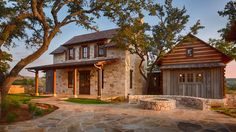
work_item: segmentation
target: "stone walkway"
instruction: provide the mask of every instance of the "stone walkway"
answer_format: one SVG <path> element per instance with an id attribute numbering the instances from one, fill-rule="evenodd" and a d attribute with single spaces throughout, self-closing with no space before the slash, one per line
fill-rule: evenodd
<path id="1" fill-rule="evenodd" d="M 59 109 L 52 113 L 43 117 L 36 119 L 28 121 L 15 123 L 10 125 L 0 126 L 0 132 L 10 131 L 17 132 L 45 132 L 43 131 L 52 132 L 78 132 L 82 131 L 95 132 L 118 132 L 122 131 L 127 132 L 140 132 L 144 131 L 151 132 L 166 132 L 174 132 L 178 131 L 191 132 L 195 131 L 202 132 L 236 132 L 236 119 L 215 112 L 186 109 L 176 109 L 171 111 L 163 112 L 159 112 L 148 110 L 144 110 L 140 109 L 137 105 L 124 103 L 120 104 L 89 105 L 83 105 L 77 104 L 61 101 L 55 98 L 44 98 L 42 99 L 38 99 L 33 101 L 52 104 L 60 107 Z"/>

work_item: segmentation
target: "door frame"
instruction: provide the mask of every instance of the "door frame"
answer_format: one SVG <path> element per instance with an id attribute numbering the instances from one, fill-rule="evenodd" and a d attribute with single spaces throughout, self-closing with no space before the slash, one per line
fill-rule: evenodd
<path id="1" fill-rule="evenodd" d="M 87 71 L 79 71 L 79 94 L 84 95 L 90 95 L 91 94 L 90 89 L 91 91 L 90 87 L 90 83 L 91 79 L 90 81 L 90 75 L 91 71 L 89 70 L 85 70 Z M 84 76 L 85 74 L 88 80 L 85 80 L 89 82 L 87 82 L 88 86 L 88 90 L 89 88 L 88 93 L 81 93 L 81 91 L 85 92 L 84 91 L 80 89 L 83 89 L 81 81 L 81 77 L 82 73 Z"/>

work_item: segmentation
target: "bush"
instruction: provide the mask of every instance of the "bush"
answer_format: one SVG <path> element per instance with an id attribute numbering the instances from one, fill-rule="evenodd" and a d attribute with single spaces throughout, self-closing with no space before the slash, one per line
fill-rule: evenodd
<path id="1" fill-rule="evenodd" d="M 34 114 L 34 116 L 42 116 L 44 113 L 45 112 L 41 109 L 36 107 Z"/>
<path id="2" fill-rule="evenodd" d="M 15 113 L 8 113 L 6 116 L 6 121 L 9 123 L 14 122 L 16 120 L 17 116 Z"/>
<path id="3" fill-rule="evenodd" d="M 34 113 L 34 112 L 36 109 L 37 108 L 36 105 L 35 105 L 31 103 L 30 104 L 29 102 L 28 107 L 30 113 Z"/>
<path id="4" fill-rule="evenodd" d="M 42 116 L 44 114 L 44 110 L 39 108 L 34 104 L 30 103 L 29 105 L 28 103 L 28 108 L 30 113 L 31 113 L 35 116 Z"/>

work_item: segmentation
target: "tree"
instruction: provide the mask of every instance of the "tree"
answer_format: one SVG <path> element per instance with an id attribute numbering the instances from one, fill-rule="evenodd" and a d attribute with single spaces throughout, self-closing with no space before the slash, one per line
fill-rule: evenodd
<path id="1" fill-rule="evenodd" d="M 227 17 L 228 21 L 225 28 L 220 29 L 218 32 L 220 33 L 221 37 L 220 39 L 210 39 L 209 42 L 212 46 L 218 49 L 222 52 L 236 59 L 236 40 L 232 40 L 236 38 L 236 37 L 236 2 L 230 1 L 225 5 L 225 7 L 223 11 L 218 11 L 218 14 L 223 17 Z M 235 35 L 235 36 L 231 36 L 234 35 Z"/>
<path id="2" fill-rule="evenodd" d="M 218 14 L 223 17 L 227 17 L 228 21 L 225 28 L 223 28 L 217 32 L 221 33 L 221 37 L 225 39 L 226 38 L 227 38 L 232 28 L 232 26 L 235 26 L 234 29 L 235 28 L 236 28 L 236 27 L 235 23 L 236 25 L 236 2 L 234 1 L 229 1 L 225 6 L 224 10 L 222 11 L 218 11 Z M 236 29 L 235 30 L 233 31 L 236 31 Z M 234 35 L 236 35 L 235 33 Z"/>
<path id="3" fill-rule="evenodd" d="M 142 17 L 143 19 L 144 15 L 141 11 L 136 17 L 126 17 L 126 19 L 122 19 L 123 15 L 118 17 L 122 18 L 117 20 L 117 24 L 122 27 L 115 38 L 115 40 L 119 42 L 121 48 L 125 48 L 129 50 L 131 54 L 135 54 L 139 56 L 140 60 L 139 69 L 140 73 L 147 82 L 147 88 L 150 80 L 150 77 L 145 74 L 145 69 L 142 68 L 143 63 L 151 58 L 155 58 L 150 61 L 148 70 L 150 74 L 156 66 L 158 68 L 156 64 L 163 56 L 166 53 L 170 50 L 183 38 L 182 31 L 186 29 L 186 25 L 190 17 L 186 14 L 186 10 L 184 7 L 180 9 L 172 6 L 172 0 L 166 0 L 164 5 L 157 3 L 150 2 L 145 5 L 144 9 L 149 12 L 149 16 L 155 17 L 158 19 L 152 18 L 158 22 L 155 26 L 151 26 L 147 23 L 142 22 Z M 199 20 L 190 29 L 190 33 L 196 34 L 199 29 L 204 28 L 202 27 Z"/>
<path id="4" fill-rule="evenodd" d="M 115 1 L 111 0 L 104 1 L 96 0 L 9 0 L 7 1 L 0 1 L 0 50 L 0 57 L 1 71 L 0 75 L 1 101 L 4 102 L 6 98 L 6 95 L 12 83 L 16 78 L 19 73 L 24 67 L 38 58 L 47 50 L 50 43 L 55 36 L 59 33 L 61 28 L 71 23 L 76 23 L 76 25 L 83 27 L 87 29 L 98 30 L 94 24 L 96 19 L 103 15 L 111 19 L 115 19 L 112 14 L 117 11 L 123 10 L 127 14 L 131 14 L 137 12 L 141 8 L 130 8 L 131 4 L 135 6 L 142 2 L 131 1 L 126 3 L 126 0 L 119 0 Z M 4 47 L 11 47 L 15 45 L 15 39 L 23 41 L 28 48 L 34 48 L 37 50 L 21 60 L 9 71 L 9 67 L 8 62 L 11 61 L 11 54 L 6 52 L 1 49 Z M 5 109 L 1 109 L 2 116 L 6 111 L 3 110 Z M 63 18 L 59 20 L 58 16 L 66 16 Z"/>

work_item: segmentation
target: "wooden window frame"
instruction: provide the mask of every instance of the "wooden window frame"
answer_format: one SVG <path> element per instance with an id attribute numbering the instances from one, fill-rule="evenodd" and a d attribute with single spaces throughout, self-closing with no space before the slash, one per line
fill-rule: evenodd
<path id="1" fill-rule="evenodd" d="M 178 78 L 180 79 L 178 79 L 179 83 L 186 83 L 186 78 L 185 73 L 179 73 L 179 74 Z"/>
<path id="2" fill-rule="evenodd" d="M 68 48 L 68 60 L 74 60 L 75 58 L 75 49 L 73 48 Z M 71 55 L 72 52 L 72 57 Z"/>
<path id="3" fill-rule="evenodd" d="M 198 73 L 195 74 L 195 82 L 198 83 L 203 83 L 203 73 L 198 72 Z M 200 77 L 200 81 L 199 78 L 198 79 L 199 75 L 201 75 Z"/>
<path id="4" fill-rule="evenodd" d="M 186 51 L 186 56 L 189 57 L 193 57 L 194 55 L 194 49 L 192 48 L 187 48 Z M 192 55 L 189 55 L 188 51 L 191 50 L 192 51 Z"/>
<path id="5" fill-rule="evenodd" d="M 130 70 L 130 89 L 134 88 L 133 87 L 133 70 Z"/>
<path id="6" fill-rule="evenodd" d="M 68 88 L 73 88 L 74 82 L 73 75 L 73 71 L 68 71 Z M 71 80 L 70 81 L 70 79 L 71 79 Z"/>
<path id="7" fill-rule="evenodd" d="M 88 51 L 89 53 L 88 45 L 85 45 L 80 48 L 82 48 L 81 52 L 82 50 L 81 57 L 82 55 L 82 59 L 88 59 L 89 58 L 89 54 Z M 83 55 L 85 55 L 84 51 L 86 51 L 84 49 L 86 48 L 87 49 L 86 53 L 86 57 Z"/>
<path id="8" fill-rule="evenodd" d="M 97 56 L 100 57 L 105 57 L 106 55 L 106 49 L 104 43 L 101 43 L 97 44 Z M 103 54 L 100 54 L 100 50 L 102 49 L 103 50 Z"/>

